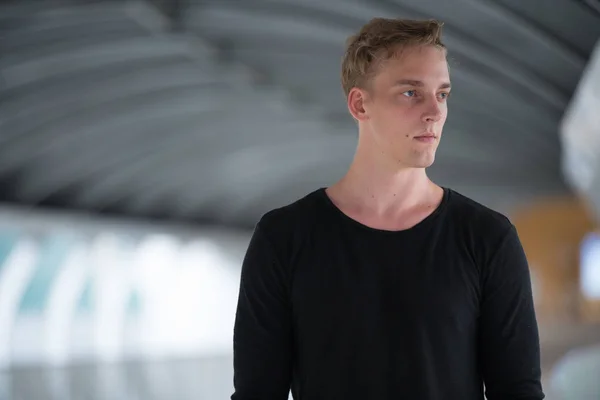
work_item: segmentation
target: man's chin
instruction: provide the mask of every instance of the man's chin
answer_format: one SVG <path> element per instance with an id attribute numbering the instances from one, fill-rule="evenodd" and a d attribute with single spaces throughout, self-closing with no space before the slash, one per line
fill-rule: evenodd
<path id="1" fill-rule="evenodd" d="M 411 163 L 414 168 L 428 168 L 434 164 L 435 158 L 435 154 L 424 154 L 416 159 Z"/>

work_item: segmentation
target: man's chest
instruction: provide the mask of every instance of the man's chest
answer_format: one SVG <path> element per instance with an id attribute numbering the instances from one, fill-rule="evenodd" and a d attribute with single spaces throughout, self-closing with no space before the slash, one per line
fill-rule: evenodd
<path id="1" fill-rule="evenodd" d="M 294 269 L 292 284 L 292 300 L 295 322 L 302 330 L 321 329 L 324 325 L 343 329 L 358 329 L 369 324 L 396 330 L 408 324 L 425 329 L 454 329 L 458 331 L 471 329 L 475 324 L 478 315 L 479 297 L 479 277 L 476 267 L 468 256 L 451 247 L 415 243 L 392 246 L 379 244 L 363 247 L 349 244 L 332 242 L 327 248 L 299 252 Z"/>

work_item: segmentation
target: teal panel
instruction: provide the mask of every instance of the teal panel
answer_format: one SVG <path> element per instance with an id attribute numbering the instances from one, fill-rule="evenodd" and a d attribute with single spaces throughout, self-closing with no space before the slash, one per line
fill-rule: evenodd
<path id="1" fill-rule="evenodd" d="M 20 235 L 15 232 L 11 232 L 5 231 L 0 233 L 0 271 L 1 271 L 8 257 L 11 253 L 18 240 Z"/>
<path id="2" fill-rule="evenodd" d="M 138 316 L 141 310 L 141 299 L 138 291 L 133 291 L 130 295 L 127 305 L 126 315 L 129 316 Z"/>
<path id="3" fill-rule="evenodd" d="M 93 282 L 91 278 L 88 278 L 79 299 L 78 300 L 76 308 L 76 314 L 88 314 L 92 313 L 93 309 Z"/>
<path id="4" fill-rule="evenodd" d="M 73 240 L 66 237 L 56 236 L 43 240 L 39 250 L 37 264 L 34 269 L 34 273 L 21 300 L 19 308 L 19 312 L 31 312 L 35 313 L 42 312 L 46 303 L 51 289 L 61 267 L 65 261 L 69 250 L 73 244 Z"/>

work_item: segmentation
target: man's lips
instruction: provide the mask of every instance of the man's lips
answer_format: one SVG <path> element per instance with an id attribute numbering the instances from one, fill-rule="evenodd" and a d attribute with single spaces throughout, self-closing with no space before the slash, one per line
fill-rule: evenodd
<path id="1" fill-rule="evenodd" d="M 425 143 L 432 143 L 437 139 L 437 135 L 436 135 L 432 133 L 425 133 L 425 134 L 417 136 L 414 137 L 414 139 L 420 142 Z"/>

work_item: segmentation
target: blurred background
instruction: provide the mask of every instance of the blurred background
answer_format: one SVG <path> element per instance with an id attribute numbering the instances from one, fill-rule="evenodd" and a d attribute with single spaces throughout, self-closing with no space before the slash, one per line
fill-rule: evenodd
<path id="1" fill-rule="evenodd" d="M 291 202 L 317 188 L 331 184 L 344 173 L 354 153 L 356 129 L 348 114 L 338 78 L 345 39 L 373 17 L 437 18 L 445 21 L 444 40 L 450 50 L 453 95 L 445 133 L 431 178 L 509 216 L 518 229 L 530 262 L 542 343 L 544 385 L 549 399 L 599 400 L 600 391 L 600 0 L 59 0 L 0 0 L 0 400 L 142 399 L 155 400 L 228 399 L 232 392 L 232 333 L 241 262 L 253 227 L 264 212 Z"/>

